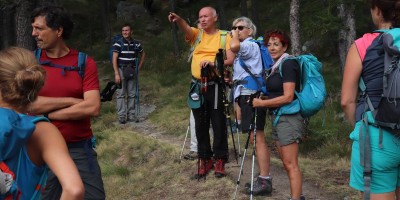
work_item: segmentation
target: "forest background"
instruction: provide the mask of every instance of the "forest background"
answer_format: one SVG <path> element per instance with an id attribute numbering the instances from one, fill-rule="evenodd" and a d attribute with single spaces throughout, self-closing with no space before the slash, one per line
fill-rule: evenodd
<path id="1" fill-rule="evenodd" d="M 54 3 L 65 7 L 73 15 L 75 26 L 72 39 L 68 41 L 69 45 L 94 57 L 97 62 L 102 86 L 114 78 L 108 52 L 112 36 L 119 33 L 122 24 L 129 21 L 133 26 L 134 38 L 142 42 L 146 55 L 146 61 L 140 77 L 140 101 L 146 105 L 155 105 L 156 111 L 147 116 L 150 122 L 157 126 L 150 132 L 157 132 L 161 130 L 172 137 L 178 138 L 179 142 L 183 141 L 187 127 L 189 110 L 186 103 L 190 71 L 186 59 L 189 46 L 184 43 L 182 32 L 178 31 L 176 26 L 167 21 L 168 12 L 175 11 L 192 25 L 198 16 L 198 10 L 202 7 L 208 5 L 215 7 L 219 15 L 219 28 L 229 29 L 234 18 L 241 16 L 249 16 L 259 29 L 257 35 L 261 36 L 266 30 L 278 28 L 290 33 L 292 44 L 291 52 L 296 55 L 306 53 L 311 53 L 317 56 L 322 63 L 328 94 L 324 109 L 310 119 L 307 139 L 301 147 L 300 162 L 306 178 L 325 190 L 329 192 L 341 191 L 344 198 L 355 194 L 347 185 L 349 172 L 349 157 L 352 144 L 348 137 L 351 128 L 344 119 L 340 106 L 340 89 L 344 59 L 348 49 L 354 39 L 366 32 L 373 31 L 369 10 L 365 1 L 359 0 L 286 0 L 282 1 L 262 0 L 129 0 L 124 1 L 110 0 L 0 0 L 0 49 L 12 46 L 19 46 L 31 49 L 36 47 L 31 35 L 31 24 L 29 15 L 35 7 Z M 98 150 L 108 196 L 112 199 L 127 199 L 134 196 L 140 199 L 150 194 L 155 195 L 159 200 L 164 195 L 170 199 L 181 199 L 183 191 L 171 188 L 170 181 L 181 183 L 182 177 L 175 176 L 183 169 L 191 170 L 188 164 L 178 164 L 174 162 L 179 155 L 180 149 L 173 145 L 165 144 L 136 133 L 132 128 L 117 126 L 114 102 L 102 103 L 102 115 L 93 120 L 93 128 L 99 143 Z M 190 198 L 204 196 L 204 194 L 193 191 Z M 227 185 L 236 184 L 231 180 L 227 180 Z M 211 185 L 202 185 L 203 189 L 211 188 Z M 266 140 L 271 141 L 269 135 Z"/>

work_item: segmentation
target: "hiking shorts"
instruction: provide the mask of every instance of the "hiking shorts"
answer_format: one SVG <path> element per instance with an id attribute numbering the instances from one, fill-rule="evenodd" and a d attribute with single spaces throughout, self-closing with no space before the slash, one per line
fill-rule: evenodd
<path id="1" fill-rule="evenodd" d="M 289 115 L 281 115 L 276 126 L 272 126 L 272 139 L 275 141 L 279 141 L 279 144 L 282 146 L 288 145 L 294 143 L 299 143 L 301 139 L 302 139 L 305 132 L 305 121 L 303 117 L 298 113 L 297 114 Z M 276 117 L 276 115 L 272 115 L 271 118 L 271 124 L 273 124 Z"/>
<path id="2" fill-rule="evenodd" d="M 371 166 L 372 172 L 370 189 L 372 193 L 378 194 L 383 193 L 392 192 L 396 190 L 396 187 L 400 187 L 400 139 L 392 134 L 382 129 L 382 142 L 383 148 L 379 148 L 379 128 L 372 126 L 368 126 L 370 135 L 371 147 Z M 350 180 L 349 185 L 355 189 L 360 191 L 364 191 L 363 168 L 360 163 L 360 148 L 359 137 L 360 127 L 364 125 L 362 121 L 358 121 L 355 126 L 349 137 L 353 140 L 351 158 L 351 163 Z"/>
<path id="3" fill-rule="evenodd" d="M 248 131 L 254 129 L 254 121 L 253 116 L 254 108 L 248 103 L 250 96 L 248 95 L 240 95 L 237 100 L 239 106 L 241 110 L 241 124 L 242 132 L 246 133 L 250 132 Z M 266 118 L 266 108 L 257 108 L 256 130 L 264 130 Z"/>

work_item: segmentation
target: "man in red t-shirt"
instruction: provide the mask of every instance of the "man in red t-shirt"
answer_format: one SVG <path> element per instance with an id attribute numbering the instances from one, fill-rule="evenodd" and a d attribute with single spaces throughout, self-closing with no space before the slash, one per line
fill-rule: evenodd
<path id="1" fill-rule="evenodd" d="M 73 27 L 73 23 L 69 15 L 63 8 L 54 6 L 50 6 L 35 9 L 32 14 L 32 35 L 35 39 L 37 43 L 37 47 L 41 50 L 40 61 L 47 74 L 45 84 L 39 94 L 38 99 L 31 105 L 31 112 L 34 114 L 42 114 L 50 119 L 53 124 L 60 130 L 67 144 L 70 154 L 76 165 L 85 186 L 85 199 L 105 199 L 105 194 L 101 175 L 101 171 L 97 159 L 97 155 L 93 148 L 94 144 L 92 142 L 93 134 L 91 129 L 90 118 L 99 115 L 100 109 L 100 105 L 99 82 L 96 64 L 91 57 L 87 57 L 83 77 L 76 71 L 69 71 L 53 66 L 78 66 L 78 51 L 72 49 L 67 46 L 64 40 L 70 37 Z M 61 186 L 54 174 L 50 172 L 44 194 L 42 199 L 60 199 L 61 191 Z"/>

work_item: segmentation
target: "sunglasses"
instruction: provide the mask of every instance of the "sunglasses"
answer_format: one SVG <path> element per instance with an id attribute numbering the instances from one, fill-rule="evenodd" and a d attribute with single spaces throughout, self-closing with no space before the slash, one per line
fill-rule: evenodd
<path id="1" fill-rule="evenodd" d="M 250 29 L 250 28 L 243 26 L 233 26 L 232 29 L 233 30 L 239 29 L 237 30 L 241 31 L 245 28 Z"/>

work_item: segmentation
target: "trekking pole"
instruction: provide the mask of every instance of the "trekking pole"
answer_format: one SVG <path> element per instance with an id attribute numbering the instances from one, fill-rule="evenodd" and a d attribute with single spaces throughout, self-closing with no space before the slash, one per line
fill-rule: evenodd
<path id="1" fill-rule="evenodd" d="M 236 130 L 238 145 L 238 149 L 239 157 L 242 157 L 240 146 L 241 145 L 240 143 L 240 139 L 239 126 L 237 118 L 237 113 L 235 108 L 235 104 L 233 103 L 234 112 L 235 116 Z"/>
<path id="2" fill-rule="evenodd" d="M 229 104 L 226 97 L 226 91 L 225 82 L 223 74 L 224 70 L 224 61 L 223 63 L 224 58 L 224 54 L 223 49 L 218 49 L 218 53 L 216 55 L 216 61 L 215 59 L 216 66 L 220 75 L 220 84 L 224 85 L 223 86 L 222 88 L 223 92 L 222 90 L 223 99 L 222 97 L 224 107 L 224 111 L 226 116 L 226 119 L 229 120 L 229 124 L 231 132 L 233 146 L 234 148 L 235 158 L 238 165 L 238 157 L 233 134 L 232 125 L 230 118 L 229 108 Z M 228 131 L 225 129 L 226 130 L 226 134 L 228 135 Z"/>
<path id="3" fill-rule="evenodd" d="M 253 112 L 253 117 L 252 115 L 253 123 L 254 124 L 250 124 L 249 130 L 248 132 L 248 136 L 246 142 L 244 151 L 241 163 L 241 165 L 239 173 L 236 187 L 234 195 L 234 199 L 236 199 L 236 196 L 237 192 L 240 182 L 241 175 L 243 174 L 243 166 L 247 151 L 249 145 L 250 135 L 252 130 L 252 126 L 256 127 L 256 116 L 257 116 L 256 112 Z M 251 97 L 250 96 L 249 103 L 251 103 L 253 98 Z M 255 131 L 255 128 L 254 129 Z M 254 154 L 254 151 L 253 152 Z M 254 160 L 254 157 L 253 158 Z"/>
<path id="4" fill-rule="evenodd" d="M 139 74 L 138 59 L 135 59 L 136 69 L 136 97 L 135 95 L 136 99 L 136 113 L 137 117 L 136 122 L 139 122 L 140 109 L 139 92 Z"/>
<path id="5" fill-rule="evenodd" d="M 254 179 L 254 174 L 255 160 L 256 144 L 256 124 L 257 114 L 255 114 L 254 121 L 254 131 L 253 144 L 252 161 L 251 179 L 251 183 L 250 198 L 251 200 L 253 199 L 253 195 Z M 257 113 L 257 108 L 256 109 L 255 107 L 254 112 Z"/>
<path id="6" fill-rule="evenodd" d="M 234 199 L 236 199 L 236 196 L 240 182 L 241 176 L 243 173 L 243 167 L 246 155 L 247 150 L 249 145 L 250 136 L 251 132 L 251 130 L 250 128 L 247 139 L 245 146 L 244 152 L 241 162 L 238 178 L 236 184 L 237 182 L 234 194 Z"/>
<path id="7" fill-rule="evenodd" d="M 185 136 L 183 144 L 181 149 L 179 161 L 179 165 L 181 163 L 182 159 L 183 152 L 187 138 L 189 131 L 190 127 L 190 123 L 189 123 Z"/>

